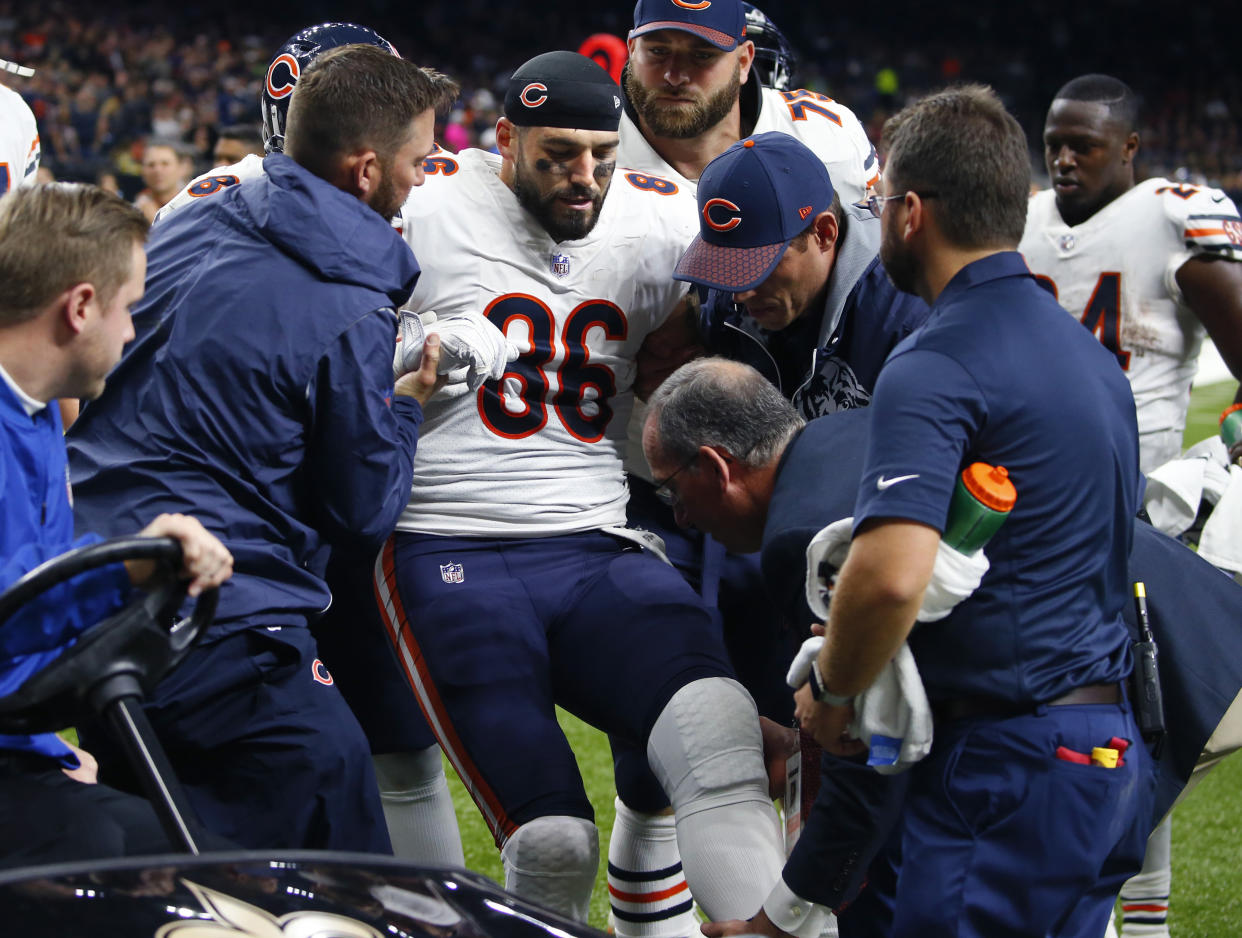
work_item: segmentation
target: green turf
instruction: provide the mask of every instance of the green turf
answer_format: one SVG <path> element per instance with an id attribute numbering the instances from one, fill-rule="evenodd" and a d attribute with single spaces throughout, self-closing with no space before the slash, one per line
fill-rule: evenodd
<path id="1" fill-rule="evenodd" d="M 1172 834 L 1173 881 L 1169 931 L 1176 938 L 1231 938 L 1242 932 L 1242 811 L 1242 757 L 1235 753 L 1214 769 L 1174 812 Z"/>
<path id="2" fill-rule="evenodd" d="M 1175 812 L 1173 832 L 1174 895 L 1170 922 L 1174 938 L 1232 938 L 1242 932 L 1242 786 L 1242 757 L 1234 756 L 1219 766 Z M 605 736 L 561 711 L 561 723 L 578 759 L 589 798 L 594 806 L 600 833 L 601 855 L 600 868 L 592 898 L 590 924 L 603 928 L 607 919 L 606 852 L 614 815 L 611 760 Z M 498 854 L 483 821 L 451 768 L 447 770 L 461 828 L 468 867 L 502 882 L 502 874 Z M 1218 414 L 1233 398 L 1237 385 L 1231 381 L 1198 388 L 1193 392 L 1185 437 L 1186 446 L 1216 432 Z"/>
<path id="3" fill-rule="evenodd" d="M 1218 422 L 1221 411 L 1233 401 L 1237 386 L 1236 382 L 1226 381 L 1195 388 L 1192 392 L 1184 438 L 1184 447 L 1188 447 L 1202 439 L 1218 432 Z"/>

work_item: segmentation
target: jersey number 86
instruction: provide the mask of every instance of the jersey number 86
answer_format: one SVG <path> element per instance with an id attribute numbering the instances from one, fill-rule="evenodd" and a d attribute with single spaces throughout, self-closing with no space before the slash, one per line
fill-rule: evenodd
<path id="1" fill-rule="evenodd" d="M 591 362 L 586 340 L 588 329 L 601 328 L 607 340 L 624 341 L 628 331 L 626 316 L 616 304 L 601 300 L 585 301 L 572 310 L 557 337 L 553 312 L 540 299 L 524 294 L 510 294 L 494 299 L 484 314 L 502 332 L 508 332 L 515 320 L 524 323 L 528 332 L 528 350 L 515 360 L 499 381 L 489 381 L 478 390 L 478 407 L 483 422 L 494 434 L 511 439 L 520 439 L 536 433 L 548 423 L 549 405 L 567 431 L 578 440 L 592 444 L 603 438 L 613 414 L 609 402 L 616 392 L 615 372 L 604 364 Z M 558 341 L 565 351 L 564 359 L 555 370 L 558 388 L 553 395 L 547 367 L 556 354 Z M 504 390 L 517 384 L 524 409 L 517 411 L 506 408 Z"/>

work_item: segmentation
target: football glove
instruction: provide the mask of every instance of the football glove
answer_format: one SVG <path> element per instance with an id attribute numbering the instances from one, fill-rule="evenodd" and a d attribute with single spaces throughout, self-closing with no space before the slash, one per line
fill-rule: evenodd
<path id="1" fill-rule="evenodd" d="M 395 352 L 393 362 L 393 374 L 394 380 L 408 373 L 418 370 L 421 366 L 423 347 L 425 342 L 427 327 L 436 321 L 437 317 L 434 312 L 415 313 L 409 310 L 401 309 L 398 314 L 398 328 Z"/>
<path id="2" fill-rule="evenodd" d="M 437 320 L 428 327 L 428 332 L 439 335 L 441 344 L 441 356 L 438 372 L 448 376 L 450 383 L 464 381 L 472 392 L 489 380 L 499 380 L 505 372 L 507 364 L 517 358 L 519 353 L 517 346 L 513 343 L 483 315 L 472 311 Z"/>

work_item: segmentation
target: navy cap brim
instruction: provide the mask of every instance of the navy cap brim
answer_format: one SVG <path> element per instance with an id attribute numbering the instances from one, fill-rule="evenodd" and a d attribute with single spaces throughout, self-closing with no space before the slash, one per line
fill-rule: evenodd
<path id="1" fill-rule="evenodd" d="M 789 241 L 754 247 L 726 247 L 708 243 L 700 236 L 696 236 L 679 261 L 673 275 L 674 279 L 690 282 L 733 293 L 743 292 L 756 288 L 768 278 L 788 248 Z"/>
<path id="2" fill-rule="evenodd" d="M 726 52 L 734 50 L 740 42 L 738 38 L 721 31 L 707 27 L 678 21 L 655 21 L 629 31 L 628 38 L 633 39 L 651 32 L 659 30 L 678 30 L 694 34 Z"/>

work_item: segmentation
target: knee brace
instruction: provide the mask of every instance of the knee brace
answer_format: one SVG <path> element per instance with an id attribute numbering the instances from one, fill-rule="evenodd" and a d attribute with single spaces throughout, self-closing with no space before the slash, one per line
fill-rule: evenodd
<path id="1" fill-rule="evenodd" d="M 736 681 L 712 676 L 682 686 L 658 717 L 648 741 L 648 761 L 673 803 L 679 851 L 690 890 L 710 920 L 747 919 L 756 914 L 780 876 L 784 860 L 779 822 L 768 793 L 757 710 L 749 695 Z"/>
<path id="2" fill-rule="evenodd" d="M 736 680 L 714 677 L 691 682 L 676 692 L 659 716 L 649 736 L 647 750 L 649 763 L 680 817 L 724 804 L 753 801 L 770 806 L 757 710 L 749 694 Z"/>
<path id="3" fill-rule="evenodd" d="M 506 842 L 501 852 L 505 873 L 505 888 L 522 898 L 545 906 L 581 922 L 587 922 L 591 893 L 599 863 L 598 831 L 592 821 L 572 816 L 544 816 L 522 825 Z"/>

